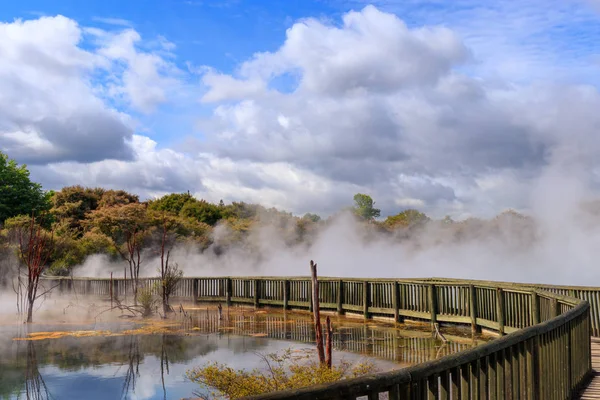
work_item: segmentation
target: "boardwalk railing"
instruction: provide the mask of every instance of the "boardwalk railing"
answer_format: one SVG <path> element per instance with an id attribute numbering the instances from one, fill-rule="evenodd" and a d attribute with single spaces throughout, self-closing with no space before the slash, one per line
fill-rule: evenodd
<path id="1" fill-rule="evenodd" d="M 432 323 L 447 322 L 470 325 L 474 331 L 484 328 L 496 331 L 503 337 L 472 349 L 397 371 L 379 374 L 293 391 L 279 392 L 256 397 L 263 399 L 353 399 L 366 396 L 370 399 L 378 399 L 380 394 L 387 394 L 393 399 L 569 399 L 591 372 L 590 334 L 598 335 L 598 304 L 600 289 L 444 279 L 439 278 L 406 280 L 319 278 L 321 308 L 341 313 L 360 313 L 366 318 L 377 316 L 390 317 L 399 322 L 406 318 L 426 320 Z M 259 307 L 265 305 L 290 308 L 311 309 L 310 278 L 266 277 L 216 277 L 212 278 L 186 278 L 181 281 L 174 295 L 202 301 L 217 301 L 229 304 L 246 303 Z M 56 284 L 63 291 L 97 295 L 122 297 L 130 293 L 132 282 L 118 279 L 58 278 L 45 280 L 45 284 Z M 141 279 L 140 284 L 158 291 L 158 279 Z M 593 307 L 590 319 L 590 302 Z"/>

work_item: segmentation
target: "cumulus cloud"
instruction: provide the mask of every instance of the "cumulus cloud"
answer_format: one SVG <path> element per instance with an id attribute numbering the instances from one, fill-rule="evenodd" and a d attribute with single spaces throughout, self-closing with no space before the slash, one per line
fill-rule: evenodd
<path id="1" fill-rule="evenodd" d="M 283 45 L 275 52 L 257 54 L 230 76 L 209 74 L 207 98 L 218 102 L 211 117 L 200 122 L 205 137 L 198 148 L 223 158 L 257 164 L 288 163 L 327 182 L 332 187 L 344 187 L 350 200 L 353 190 L 363 190 L 375 195 L 386 212 L 392 212 L 405 204 L 420 205 L 424 210 L 462 213 L 468 207 L 476 214 L 490 215 L 506 207 L 524 208 L 528 206 L 528 187 L 521 182 L 530 182 L 560 156 L 582 160 L 580 149 L 587 155 L 583 158 L 593 164 L 598 151 L 596 138 L 597 116 L 592 110 L 600 105 L 597 87 L 543 83 L 519 84 L 508 81 L 491 80 L 463 73 L 457 68 L 470 60 L 470 51 L 453 31 L 437 26 L 410 29 L 397 17 L 368 6 L 358 12 L 344 14 L 341 26 L 312 19 L 300 21 L 288 29 Z M 293 81 L 292 90 L 277 91 L 272 84 L 283 76 Z M 262 80 L 263 86 L 248 90 L 251 80 Z"/>
<path id="2" fill-rule="evenodd" d="M 277 50 L 257 53 L 229 73 L 205 65 L 186 75 L 172 63 L 178 49 L 163 36 L 149 44 L 132 28 L 115 32 L 81 27 L 64 16 L 2 25 L 6 30 L 30 26 L 33 33 L 22 36 L 32 43 L 0 41 L 6 61 L 0 60 L 0 106 L 0 146 L 20 161 L 51 164 L 33 168 L 33 177 L 54 188 L 73 183 L 126 188 L 145 197 L 186 190 L 210 200 L 244 200 L 283 208 L 299 213 L 310 211 L 328 214 L 350 203 L 355 192 L 371 193 L 386 216 L 407 207 L 416 207 L 435 216 L 489 216 L 507 208 L 525 209 L 531 206 L 535 181 L 549 168 L 559 165 L 581 165 L 579 176 L 593 188 L 598 186 L 600 95 L 594 84 L 553 82 L 544 75 L 527 81 L 499 71 L 479 74 L 474 66 L 495 50 L 477 45 L 483 34 L 464 18 L 449 17 L 451 29 L 436 23 L 417 26 L 372 6 L 343 14 L 341 22 L 305 19 L 292 24 Z M 182 91 L 181 81 L 200 72 L 198 107 L 211 107 L 210 116 L 199 119 L 200 140 L 187 140 L 180 148 L 168 148 L 136 131 L 137 123 L 129 114 L 135 111 L 150 113 L 171 100 L 172 91 Z M 37 51 L 46 63 L 28 61 L 18 54 L 38 48 L 46 34 L 33 35 L 37 30 L 55 26 L 48 47 Z M 92 38 L 94 49 L 83 50 L 81 43 L 84 33 Z M 535 19 L 537 31 L 552 28 Z M 566 19 L 564 8 L 554 22 Z M 454 28 L 461 20 L 465 29 Z"/>
<path id="3" fill-rule="evenodd" d="M 57 16 L 0 24 L 0 148 L 18 161 L 34 164 L 42 164 L 68 161 L 85 163 L 111 159 L 127 161 L 133 159 L 134 153 L 130 146 L 136 123 L 127 113 L 110 106 L 112 98 L 101 76 L 117 79 L 114 89 L 122 87 L 121 93 L 127 93 L 133 105 L 145 110 L 164 100 L 165 95 L 161 88 L 170 80 L 157 69 L 168 64 L 156 55 L 135 50 L 133 44 L 140 36 L 130 29 L 115 35 L 96 29 L 90 31 L 78 25 L 74 20 L 61 16 Z M 103 47 L 88 49 L 83 45 L 91 32 L 95 36 L 110 37 Z M 121 72 L 117 63 L 126 59 L 126 67 Z"/>

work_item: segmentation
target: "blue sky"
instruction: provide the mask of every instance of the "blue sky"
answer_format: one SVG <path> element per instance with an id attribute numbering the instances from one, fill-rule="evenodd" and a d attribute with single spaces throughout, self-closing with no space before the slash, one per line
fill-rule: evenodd
<path id="1" fill-rule="evenodd" d="M 193 0 L 125 1 L 26 0 L 4 4 L 0 11 L 0 57 L 0 149 L 31 168 L 33 177 L 52 190 L 75 183 L 130 189 L 146 199 L 172 191 L 191 191 L 200 198 L 258 202 L 298 212 L 317 211 L 328 215 L 348 203 L 356 191 L 373 194 L 386 214 L 411 206 L 439 215 L 491 215 L 505 208 L 527 209 L 533 182 L 549 167 L 568 156 L 586 164 L 582 169 L 592 171 L 584 178 L 596 185 L 599 179 L 600 141 L 595 141 L 600 95 L 600 6 L 596 0 L 453 0 L 398 0 L 206 1 Z"/>

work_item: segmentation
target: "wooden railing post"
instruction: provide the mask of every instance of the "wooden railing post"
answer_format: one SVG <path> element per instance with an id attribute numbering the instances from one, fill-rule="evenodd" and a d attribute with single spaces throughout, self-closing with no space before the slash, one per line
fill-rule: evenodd
<path id="1" fill-rule="evenodd" d="M 259 295 L 260 289 L 260 280 L 258 279 L 254 279 L 254 306 L 255 308 L 259 308 L 260 306 L 259 302 L 260 298 L 260 293 Z"/>
<path id="2" fill-rule="evenodd" d="M 227 306 L 231 306 L 232 288 L 232 279 L 230 278 L 226 278 L 226 304 Z"/>
<path id="3" fill-rule="evenodd" d="M 532 324 L 535 325 L 539 323 L 540 323 L 540 300 L 538 294 L 534 291 L 532 294 L 531 300 L 532 302 L 531 306 L 532 318 Z"/>
<path id="4" fill-rule="evenodd" d="M 431 320 L 431 324 L 433 328 L 437 322 L 437 293 L 436 286 L 432 284 L 431 283 L 428 287 L 429 297 L 429 305 Z"/>
<path id="5" fill-rule="evenodd" d="M 396 280 L 393 284 L 392 300 L 392 304 L 394 311 L 394 320 L 397 324 L 397 322 L 401 322 L 400 319 L 399 309 L 400 307 L 400 303 L 399 299 L 400 295 L 400 286 L 399 284 Z"/>
<path id="6" fill-rule="evenodd" d="M 527 381 L 528 379 L 528 397 L 534 400 L 541 400 L 540 389 L 540 375 L 538 355 L 539 348 L 539 336 L 534 336 L 526 345 L 526 367 L 528 374 Z"/>
<path id="7" fill-rule="evenodd" d="M 480 332 L 481 328 L 477 324 L 477 305 L 476 290 L 475 286 L 471 284 L 469 287 L 469 307 L 471 322 L 471 329 L 473 334 Z"/>
<path id="8" fill-rule="evenodd" d="M 344 295 L 343 291 L 344 289 L 344 285 L 343 280 L 339 280 L 337 284 L 337 311 L 338 315 L 343 315 L 344 313 L 343 307 Z"/>
<path id="9" fill-rule="evenodd" d="M 550 300 L 550 312 L 551 318 L 555 318 L 559 313 L 558 308 L 559 310 L 559 305 L 557 300 L 553 298 L 553 299 Z"/>
<path id="10" fill-rule="evenodd" d="M 198 279 L 194 279 L 192 285 L 193 283 L 192 291 L 193 299 L 194 303 L 197 303 L 199 300 L 199 281 Z"/>
<path id="11" fill-rule="evenodd" d="M 502 288 L 497 288 L 496 297 L 496 309 L 497 315 L 498 331 L 500 335 L 505 335 L 505 330 L 504 323 L 505 319 L 504 298 L 504 293 Z"/>
<path id="12" fill-rule="evenodd" d="M 289 307 L 290 289 L 290 281 L 288 280 L 284 280 L 283 285 L 283 309 L 288 311 Z"/>
<path id="13" fill-rule="evenodd" d="M 362 295 L 363 309 L 364 319 L 368 319 L 370 316 L 369 312 L 370 294 L 370 286 L 368 281 L 363 281 L 363 297 Z"/>

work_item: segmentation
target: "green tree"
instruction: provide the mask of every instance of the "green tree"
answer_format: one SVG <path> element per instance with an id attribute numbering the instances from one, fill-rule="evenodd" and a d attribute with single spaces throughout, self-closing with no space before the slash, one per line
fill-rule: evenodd
<path id="1" fill-rule="evenodd" d="M 148 201 L 148 209 L 156 211 L 165 211 L 175 215 L 179 215 L 183 207 L 188 203 L 198 201 L 189 193 L 171 193 L 160 198 Z"/>
<path id="2" fill-rule="evenodd" d="M 199 201 L 190 201 L 183 206 L 179 214 L 181 217 L 188 218 L 192 218 L 200 222 L 202 222 L 212 226 L 216 225 L 217 222 L 222 219 L 222 209 L 218 206 L 203 200 Z"/>
<path id="3" fill-rule="evenodd" d="M 306 213 L 302 218 L 302 219 L 310 221 L 316 223 L 320 221 L 321 221 L 321 217 L 319 215 L 311 213 Z"/>
<path id="4" fill-rule="evenodd" d="M 370 196 L 365 194 L 357 193 L 354 197 L 355 206 L 353 208 L 353 212 L 358 216 L 366 220 L 372 220 L 380 216 L 380 209 L 374 208 L 375 203 Z"/>
<path id="5" fill-rule="evenodd" d="M 15 160 L 10 160 L 6 154 L 0 152 L 0 223 L 4 223 L 6 219 L 19 215 L 42 214 L 50 208 L 49 198 L 50 194 L 44 192 L 40 184 L 31 181 L 29 172 L 26 165 L 18 165 Z"/>

